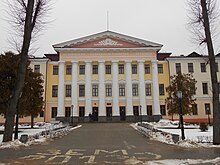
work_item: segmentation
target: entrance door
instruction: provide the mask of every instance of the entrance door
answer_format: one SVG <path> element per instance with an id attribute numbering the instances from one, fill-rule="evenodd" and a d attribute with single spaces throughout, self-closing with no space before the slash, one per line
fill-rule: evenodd
<path id="1" fill-rule="evenodd" d="M 121 121 L 125 121 L 126 119 L 126 111 L 125 106 L 120 106 L 120 119 Z"/>
<path id="2" fill-rule="evenodd" d="M 92 117 L 93 121 L 98 121 L 98 107 L 93 107 L 92 112 Z"/>
<path id="3" fill-rule="evenodd" d="M 112 119 L 112 107 L 106 107 L 106 111 L 107 121 L 111 121 Z"/>

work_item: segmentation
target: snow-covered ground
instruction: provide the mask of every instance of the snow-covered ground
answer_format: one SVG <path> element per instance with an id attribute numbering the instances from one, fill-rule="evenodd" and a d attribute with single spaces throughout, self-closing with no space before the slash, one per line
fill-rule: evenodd
<path id="1" fill-rule="evenodd" d="M 163 119 L 158 122 L 143 122 L 143 124 L 146 124 L 155 129 L 162 131 L 160 132 L 153 131 L 153 132 L 148 129 L 138 126 L 138 123 L 132 126 L 139 131 L 143 133 L 147 133 L 147 135 L 150 135 L 150 138 L 156 140 L 169 144 L 173 144 L 185 147 L 220 147 L 220 146 L 212 145 L 213 133 L 213 128 L 212 126 L 208 126 L 208 130 L 204 132 L 200 130 L 198 125 L 193 125 L 185 124 L 184 127 L 185 140 L 181 140 L 181 134 L 181 130 L 177 128 L 178 126 L 178 121 L 172 121 Z M 180 135 L 180 141 L 176 143 L 173 142 L 172 137 L 170 134 Z M 165 134 L 165 136 L 162 132 L 165 132 L 166 133 L 169 135 Z"/>
<path id="2" fill-rule="evenodd" d="M 20 146 L 28 146 L 33 144 L 42 143 L 46 142 L 47 139 L 51 139 L 53 138 L 62 136 L 67 134 L 72 130 L 81 127 L 80 125 L 75 127 L 64 126 L 62 123 L 57 123 L 53 124 L 49 123 L 36 123 L 33 128 L 32 130 L 30 125 L 19 125 L 19 127 L 18 140 L 14 140 L 10 142 L 2 142 L 3 138 L 3 134 L 0 134 L 0 149 L 7 148 L 16 148 Z M 21 136 L 22 135 L 28 135 L 29 138 L 28 139 L 27 143 L 21 143 L 19 140 Z M 2 131 L 4 130 L 4 126 L 0 126 L 0 131 Z"/>

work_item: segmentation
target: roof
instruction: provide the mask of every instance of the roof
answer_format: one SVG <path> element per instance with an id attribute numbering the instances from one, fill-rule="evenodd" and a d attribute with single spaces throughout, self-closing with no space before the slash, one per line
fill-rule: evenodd
<path id="1" fill-rule="evenodd" d="M 61 43 L 55 44 L 52 46 L 56 49 L 54 50 L 61 48 L 134 48 L 151 48 L 157 50 L 157 51 L 161 49 L 163 45 L 153 42 L 140 39 L 126 35 L 110 31 L 106 31 L 98 33 L 95 34 L 80 38 Z"/>
<path id="2" fill-rule="evenodd" d="M 52 61 L 59 61 L 59 54 L 43 54 Z"/>

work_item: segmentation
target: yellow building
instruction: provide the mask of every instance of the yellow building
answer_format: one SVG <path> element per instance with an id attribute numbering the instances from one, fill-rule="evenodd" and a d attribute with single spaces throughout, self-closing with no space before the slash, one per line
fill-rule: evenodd
<path id="1" fill-rule="evenodd" d="M 157 60 L 158 52 L 163 46 L 156 43 L 135 38 L 110 31 L 106 31 L 100 33 L 77 39 L 53 45 L 57 54 L 48 54 L 45 56 L 51 60 L 48 63 L 46 93 L 46 112 L 45 117 L 46 121 L 56 120 L 67 121 L 89 121 L 90 119 L 100 121 L 121 121 L 153 120 L 157 120 L 161 118 L 161 112 L 166 115 L 166 108 L 164 100 L 166 96 L 165 89 L 169 83 L 168 63 L 164 60 L 160 61 Z"/>

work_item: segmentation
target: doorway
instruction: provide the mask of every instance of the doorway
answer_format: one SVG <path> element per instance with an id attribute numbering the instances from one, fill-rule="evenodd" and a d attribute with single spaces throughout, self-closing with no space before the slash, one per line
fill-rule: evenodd
<path id="1" fill-rule="evenodd" d="M 125 121 L 126 119 L 126 111 L 125 106 L 120 106 L 120 119 L 121 121 Z"/>
<path id="2" fill-rule="evenodd" d="M 98 107 L 93 107 L 92 110 L 92 117 L 93 121 L 98 121 Z"/>
<path id="3" fill-rule="evenodd" d="M 107 121 L 111 121 L 112 119 L 112 107 L 106 107 L 106 111 Z"/>

